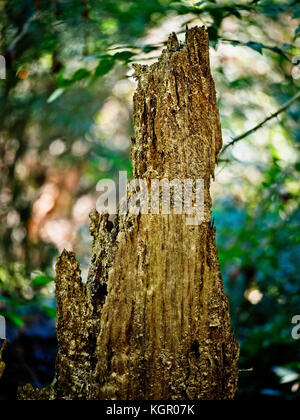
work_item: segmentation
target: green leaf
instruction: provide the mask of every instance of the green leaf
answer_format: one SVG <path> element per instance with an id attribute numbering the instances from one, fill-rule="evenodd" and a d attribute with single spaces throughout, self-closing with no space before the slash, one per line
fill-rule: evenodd
<path id="1" fill-rule="evenodd" d="M 266 3 L 261 6 L 262 13 L 273 18 L 277 18 L 278 14 L 283 13 L 281 12 L 285 9 L 283 7 L 279 5 L 275 5 L 270 3 Z"/>
<path id="2" fill-rule="evenodd" d="M 299 25 L 295 31 L 295 37 L 297 38 L 300 34 L 300 23 Z"/>
<path id="3" fill-rule="evenodd" d="M 47 276 L 40 275 L 40 276 L 35 277 L 32 282 L 32 285 L 35 287 L 42 287 L 52 282 L 53 280 L 53 279 Z"/>
<path id="4" fill-rule="evenodd" d="M 48 104 L 52 103 L 56 100 L 65 92 L 65 88 L 59 88 L 57 89 L 56 89 L 48 99 L 47 102 Z"/>
<path id="5" fill-rule="evenodd" d="M 81 68 L 74 73 L 72 77 L 72 81 L 77 82 L 77 81 L 81 81 L 90 77 L 91 73 L 86 69 L 85 68 Z"/>
<path id="6" fill-rule="evenodd" d="M 45 313 L 49 318 L 54 319 L 56 318 L 56 309 L 52 307 L 47 306 L 43 306 L 42 308 Z"/>
<path id="7" fill-rule="evenodd" d="M 57 83 L 58 89 L 56 90 L 60 92 L 59 97 L 61 94 L 61 89 L 63 89 L 72 86 L 74 83 L 79 82 L 88 78 L 92 75 L 91 74 L 87 69 L 83 68 L 81 68 L 74 73 L 71 79 L 65 78 L 63 77 L 64 70 L 60 73 L 57 79 Z M 54 100 L 58 98 L 56 96 Z"/>
<path id="8" fill-rule="evenodd" d="M 59 72 L 57 78 L 57 87 L 59 88 L 63 88 L 71 86 L 73 83 L 72 79 L 68 79 L 64 77 L 64 74 L 66 69 L 67 68 L 63 67 L 62 68 Z"/>
<path id="9" fill-rule="evenodd" d="M 285 43 L 286 44 L 283 44 L 279 47 L 283 50 L 284 50 L 288 51 L 293 49 L 294 47 L 293 45 Z"/>
<path id="10" fill-rule="evenodd" d="M 294 8 L 293 19 L 298 19 L 300 16 L 300 7 L 298 6 L 296 6 L 295 10 Z"/>
<path id="11" fill-rule="evenodd" d="M 6 313 L 6 317 L 12 321 L 15 325 L 19 327 L 23 327 L 24 323 L 22 317 L 14 313 L 8 312 Z"/>
<path id="12" fill-rule="evenodd" d="M 0 301 L 4 302 L 7 306 L 14 307 L 19 307 L 23 305 L 24 304 L 15 299 L 10 297 L 0 296 Z"/>
<path id="13" fill-rule="evenodd" d="M 213 26 L 208 27 L 207 32 L 208 30 L 209 39 L 211 43 L 216 43 L 216 42 L 218 39 L 218 29 L 217 25 L 213 24 L 211 25 Z"/>
<path id="14" fill-rule="evenodd" d="M 203 1 L 198 2 L 194 5 L 198 7 L 210 1 L 206 0 L 205 0 Z"/>
<path id="15" fill-rule="evenodd" d="M 111 71 L 114 66 L 115 62 L 113 58 L 114 57 L 106 57 L 102 59 L 101 59 L 95 71 L 94 76 L 96 78 L 101 77 L 105 75 Z"/>
<path id="16" fill-rule="evenodd" d="M 155 45 L 152 45 L 148 44 L 150 45 L 146 45 L 142 47 L 140 48 L 142 48 L 142 52 L 147 53 L 157 50 L 159 47 Z"/>
<path id="17" fill-rule="evenodd" d="M 71 86 L 74 82 L 72 79 L 68 79 L 60 78 L 57 80 L 57 84 L 58 88 L 66 88 Z"/>
<path id="18" fill-rule="evenodd" d="M 122 52 L 116 53 L 114 56 L 114 58 L 121 61 L 128 62 L 134 55 L 134 53 L 130 51 L 124 51 Z"/>
<path id="19" fill-rule="evenodd" d="M 262 53 L 263 48 L 265 48 L 265 47 L 262 43 L 258 43 L 250 41 L 246 45 L 256 51 L 260 53 L 261 55 Z"/>

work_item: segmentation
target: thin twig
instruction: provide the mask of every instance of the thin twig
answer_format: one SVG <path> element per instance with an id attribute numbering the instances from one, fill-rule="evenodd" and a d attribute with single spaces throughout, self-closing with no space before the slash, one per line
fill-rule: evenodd
<path id="1" fill-rule="evenodd" d="M 242 134 L 232 139 L 232 141 L 226 145 L 224 147 L 220 155 L 222 155 L 227 149 L 228 148 L 256 131 L 266 124 L 269 121 L 275 118 L 287 109 L 300 98 L 300 91 L 294 96 L 280 108 L 273 114 L 266 118 L 261 122 L 249 130 Z"/>
<path id="2" fill-rule="evenodd" d="M 239 369 L 239 373 L 250 372 L 254 372 L 254 368 L 251 368 L 247 369 Z"/>
<path id="3" fill-rule="evenodd" d="M 13 53 L 17 45 L 28 32 L 31 25 L 38 17 L 38 14 L 36 13 L 30 17 L 24 25 L 21 31 L 18 35 L 12 42 L 8 48 L 7 51 L 7 53 Z"/>

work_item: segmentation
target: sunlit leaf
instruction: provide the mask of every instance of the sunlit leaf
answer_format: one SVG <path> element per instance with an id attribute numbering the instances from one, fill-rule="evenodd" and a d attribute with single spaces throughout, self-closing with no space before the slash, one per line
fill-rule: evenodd
<path id="1" fill-rule="evenodd" d="M 283 367 L 274 367 L 273 370 L 280 379 L 280 383 L 282 383 L 283 384 L 292 382 L 298 379 L 299 379 L 300 375 L 296 372 L 290 369 Z"/>
<path id="2" fill-rule="evenodd" d="M 65 92 L 65 88 L 59 88 L 55 90 L 52 94 L 47 101 L 48 104 L 49 102 L 49 104 L 54 102 L 55 101 Z"/>

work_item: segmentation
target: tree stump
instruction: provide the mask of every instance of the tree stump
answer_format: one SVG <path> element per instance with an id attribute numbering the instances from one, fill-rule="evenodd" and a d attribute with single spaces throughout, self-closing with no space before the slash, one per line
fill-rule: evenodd
<path id="1" fill-rule="evenodd" d="M 132 140 L 132 158 L 134 178 L 147 179 L 204 179 L 204 219 L 200 225 L 188 226 L 184 215 L 175 214 L 173 207 L 170 214 L 117 215 L 112 222 L 107 214 L 91 213 L 91 233 L 94 239 L 91 267 L 87 283 L 82 282 L 80 269 L 73 253 L 64 251 L 58 261 L 56 283 L 58 353 L 56 367 L 56 385 L 48 389 L 36 390 L 27 385 L 19 394 L 20 399 L 61 399 L 140 400 L 233 399 L 237 389 L 239 347 L 231 332 L 229 308 L 220 272 L 215 241 L 215 229 L 211 222 L 210 184 L 218 154 L 222 145 L 221 130 L 214 83 L 210 72 L 208 35 L 205 29 L 196 27 L 187 31 L 185 44 L 178 43 L 176 35 L 172 34 L 158 62 L 150 66 L 135 66 L 135 77 L 139 80 L 134 99 L 134 118 L 135 136 Z"/>

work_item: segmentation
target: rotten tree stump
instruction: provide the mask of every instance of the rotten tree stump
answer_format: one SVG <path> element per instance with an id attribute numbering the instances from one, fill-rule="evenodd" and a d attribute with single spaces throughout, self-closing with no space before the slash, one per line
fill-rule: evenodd
<path id="1" fill-rule="evenodd" d="M 94 239 L 93 253 L 88 282 L 84 285 L 74 254 L 64 251 L 57 263 L 57 320 L 58 354 L 56 368 L 56 385 L 48 389 L 35 391 L 30 385 L 20 391 L 20 399 L 158 399 L 233 399 L 237 389 L 239 347 L 231 332 L 228 302 L 221 277 L 215 241 L 215 228 L 210 224 L 211 214 L 210 181 L 214 174 L 215 163 L 222 144 L 221 130 L 214 83 L 210 72 L 208 35 L 205 29 L 196 27 L 187 31 L 185 44 L 180 44 L 175 34 L 170 35 L 167 47 L 157 63 L 150 66 L 135 66 L 135 75 L 139 83 L 134 99 L 134 116 L 135 136 L 132 140 L 132 159 L 135 178 L 149 179 L 204 179 L 204 195 L 205 199 L 204 220 L 199 226 L 187 226 L 183 214 L 149 215 L 145 214 L 117 216 L 112 224 L 107 215 L 91 214 L 91 233 Z"/>

